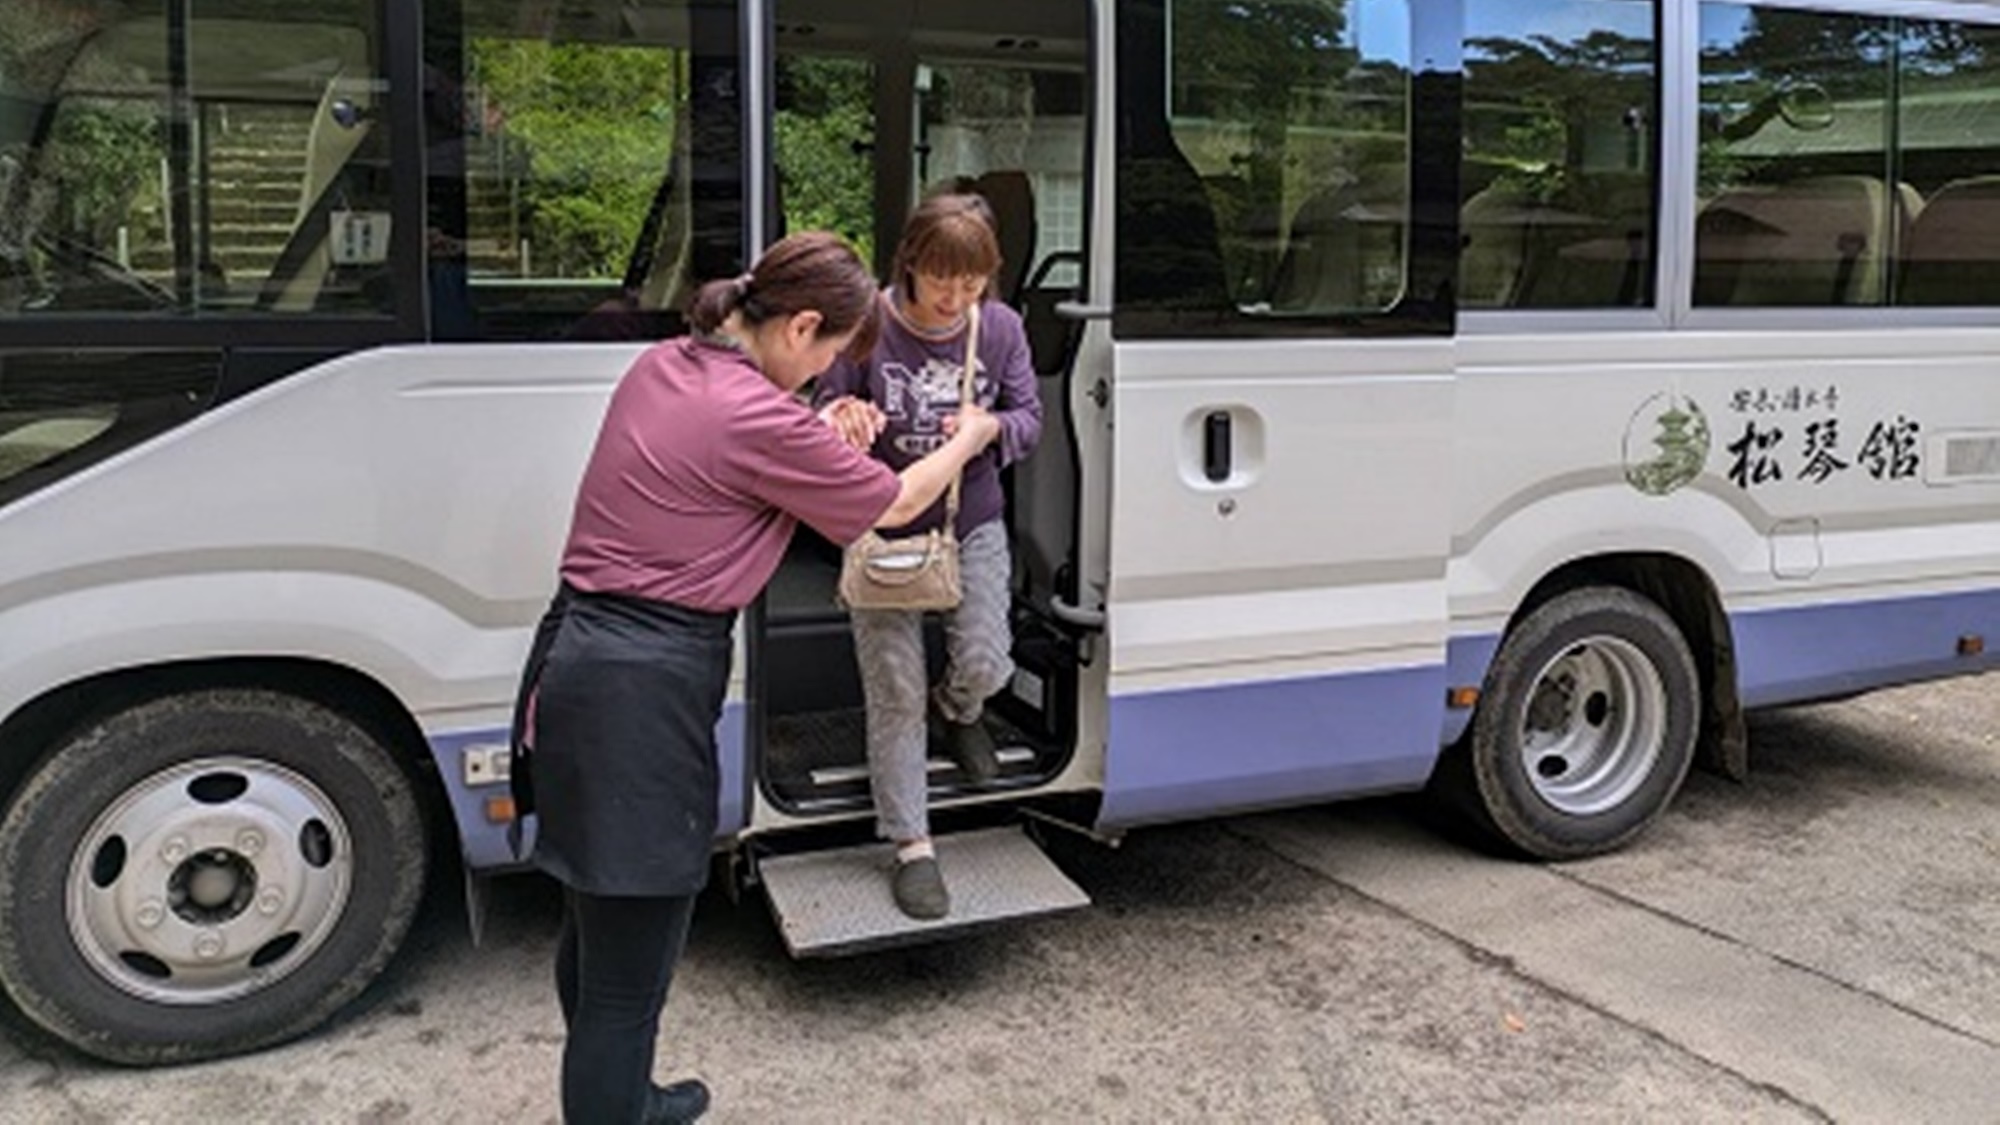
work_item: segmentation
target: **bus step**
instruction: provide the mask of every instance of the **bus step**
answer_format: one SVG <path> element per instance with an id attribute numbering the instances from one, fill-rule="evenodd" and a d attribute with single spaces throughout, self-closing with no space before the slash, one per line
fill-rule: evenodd
<path id="1" fill-rule="evenodd" d="M 760 876 L 787 949 L 793 957 L 834 957 L 952 937 L 1007 921 L 1064 912 L 1089 905 L 1090 899 L 1016 826 L 937 836 L 935 844 L 951 898 L 951 913 L 945 918 L 927 921 L 909 918 L 896 907 L 890 893 L 891 844 L 881 843 L 768 858 L 759 864 Z"/>
<path id="2" fill-rule="evenodd" d="M 813 769 L 808 776 L 814 786 L 824 788 L 842 784 L 868 781 L 869 769 L 865 763 L 857 764 L 830 766 Z M 1036 761 L 1036 752 L 1025 746 L 1000 747 L 994 754 L 1003 771 L 1010 767 Z M 932 757 L 927 760 L 927 774 L 933 776 L 942 775 L 958 768 L 952 761 L 941 757 Z"/>

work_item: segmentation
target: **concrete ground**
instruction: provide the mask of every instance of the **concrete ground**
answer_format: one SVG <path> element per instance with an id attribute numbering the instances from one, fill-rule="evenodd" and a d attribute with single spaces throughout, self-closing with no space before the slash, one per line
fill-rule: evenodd
<path id="1" fill-rule="evenodd" d="M 661 1075 L 702 1074 L 717 1093 L 711 1121 L 1709 1121 L 2000 1122 L 2000 675 L 1760 716 L 1752 724 L 1754 776 L 1745 786 L 1697 774 L 1659 827 L 1621 855 L 1554 867 L 1495 860 L 1432 832 L 1407 801 L 1366 802 L 1137 832 L 1116 850 L 1058 837 L 1051 852 L 1097 901 L 1092 910 L 939 945 L 831 962 L 788 961 L 760 899 L 704 901 L 662 1038 Z M 474 951 L 450 911 L 433 911 L 373 1006 L 299 1042 L 244 1059 L 159 1071 L 120 1071 L 0 1040 L 0 1122 L 553 1122 L 560 1025 L 548 974 L 558 910 L 549 883 L 524 876 L 499 884 L 485 946 Z"/>

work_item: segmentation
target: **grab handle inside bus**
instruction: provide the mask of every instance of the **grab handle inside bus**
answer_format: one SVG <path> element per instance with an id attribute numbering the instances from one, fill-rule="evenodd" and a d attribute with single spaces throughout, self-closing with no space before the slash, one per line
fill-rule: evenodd
<path id="1" fill-rule="evenodd" d="M 1078 320 L 1091 320 L 1110 319 L 1113 314 L 1112 307 L 1104 305 L 1094 305 L 1078 301 L 1061 301 L 1055 307 L 1055 314 L 1063 319 Z"/>

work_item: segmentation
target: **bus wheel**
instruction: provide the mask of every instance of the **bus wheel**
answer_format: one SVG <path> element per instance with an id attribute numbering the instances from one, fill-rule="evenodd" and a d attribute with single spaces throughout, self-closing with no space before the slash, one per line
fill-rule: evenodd
<path id="1" fill-rule="evenodd" d="M 254 1050 L 306 1033 L 356 998 L 387 964 L 407 931 L 422 895 L 426 847 L 421 815 L 409 780 L 380 743 L 346 717 L 303 699 L 263 690 L 215 690 L 157 699 L 95 723 L 60 745 L 33 771 L 0 821 L 0 986 L 30 1027 L 91 1056 L 128 1065 L 185 1062 Z"/>
<path id="2" fill-rule="evenodd" d="M 1510 631 L 1496 656 L 1470 729 L 1439 771 L 1450 795 L 1479 827 L 1513 849 L 1544 859 L 1574 858 L 1611 851 L 1633 839 L 1662 813 L 1686 776 L 1698 736 L 1699 682 L 1690 650 L 1674 622 L 1655 602 L 1620 587 L 1587 587 L 1560 594 L 1536 608 Z"/>

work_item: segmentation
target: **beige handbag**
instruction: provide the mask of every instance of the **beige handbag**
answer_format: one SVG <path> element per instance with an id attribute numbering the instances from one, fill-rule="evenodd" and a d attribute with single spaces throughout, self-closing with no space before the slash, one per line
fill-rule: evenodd
<path id="1" fill-rule="evenodd" d="M 849 609 L 876 610 L 945 610 L 957 608 L 962 598 L 958 542 L 955 529 L 963 473 L 949 485 L 944 523 L 940 528 L 906 538 L 886 539 L 871 530 L 846 549 L 838 589 L 839 600 Z M 977 343 L 979 334 L 979 312 L 976 304 L 968 310 L 967 340 L 960 403 L 973 402 Z"/>

